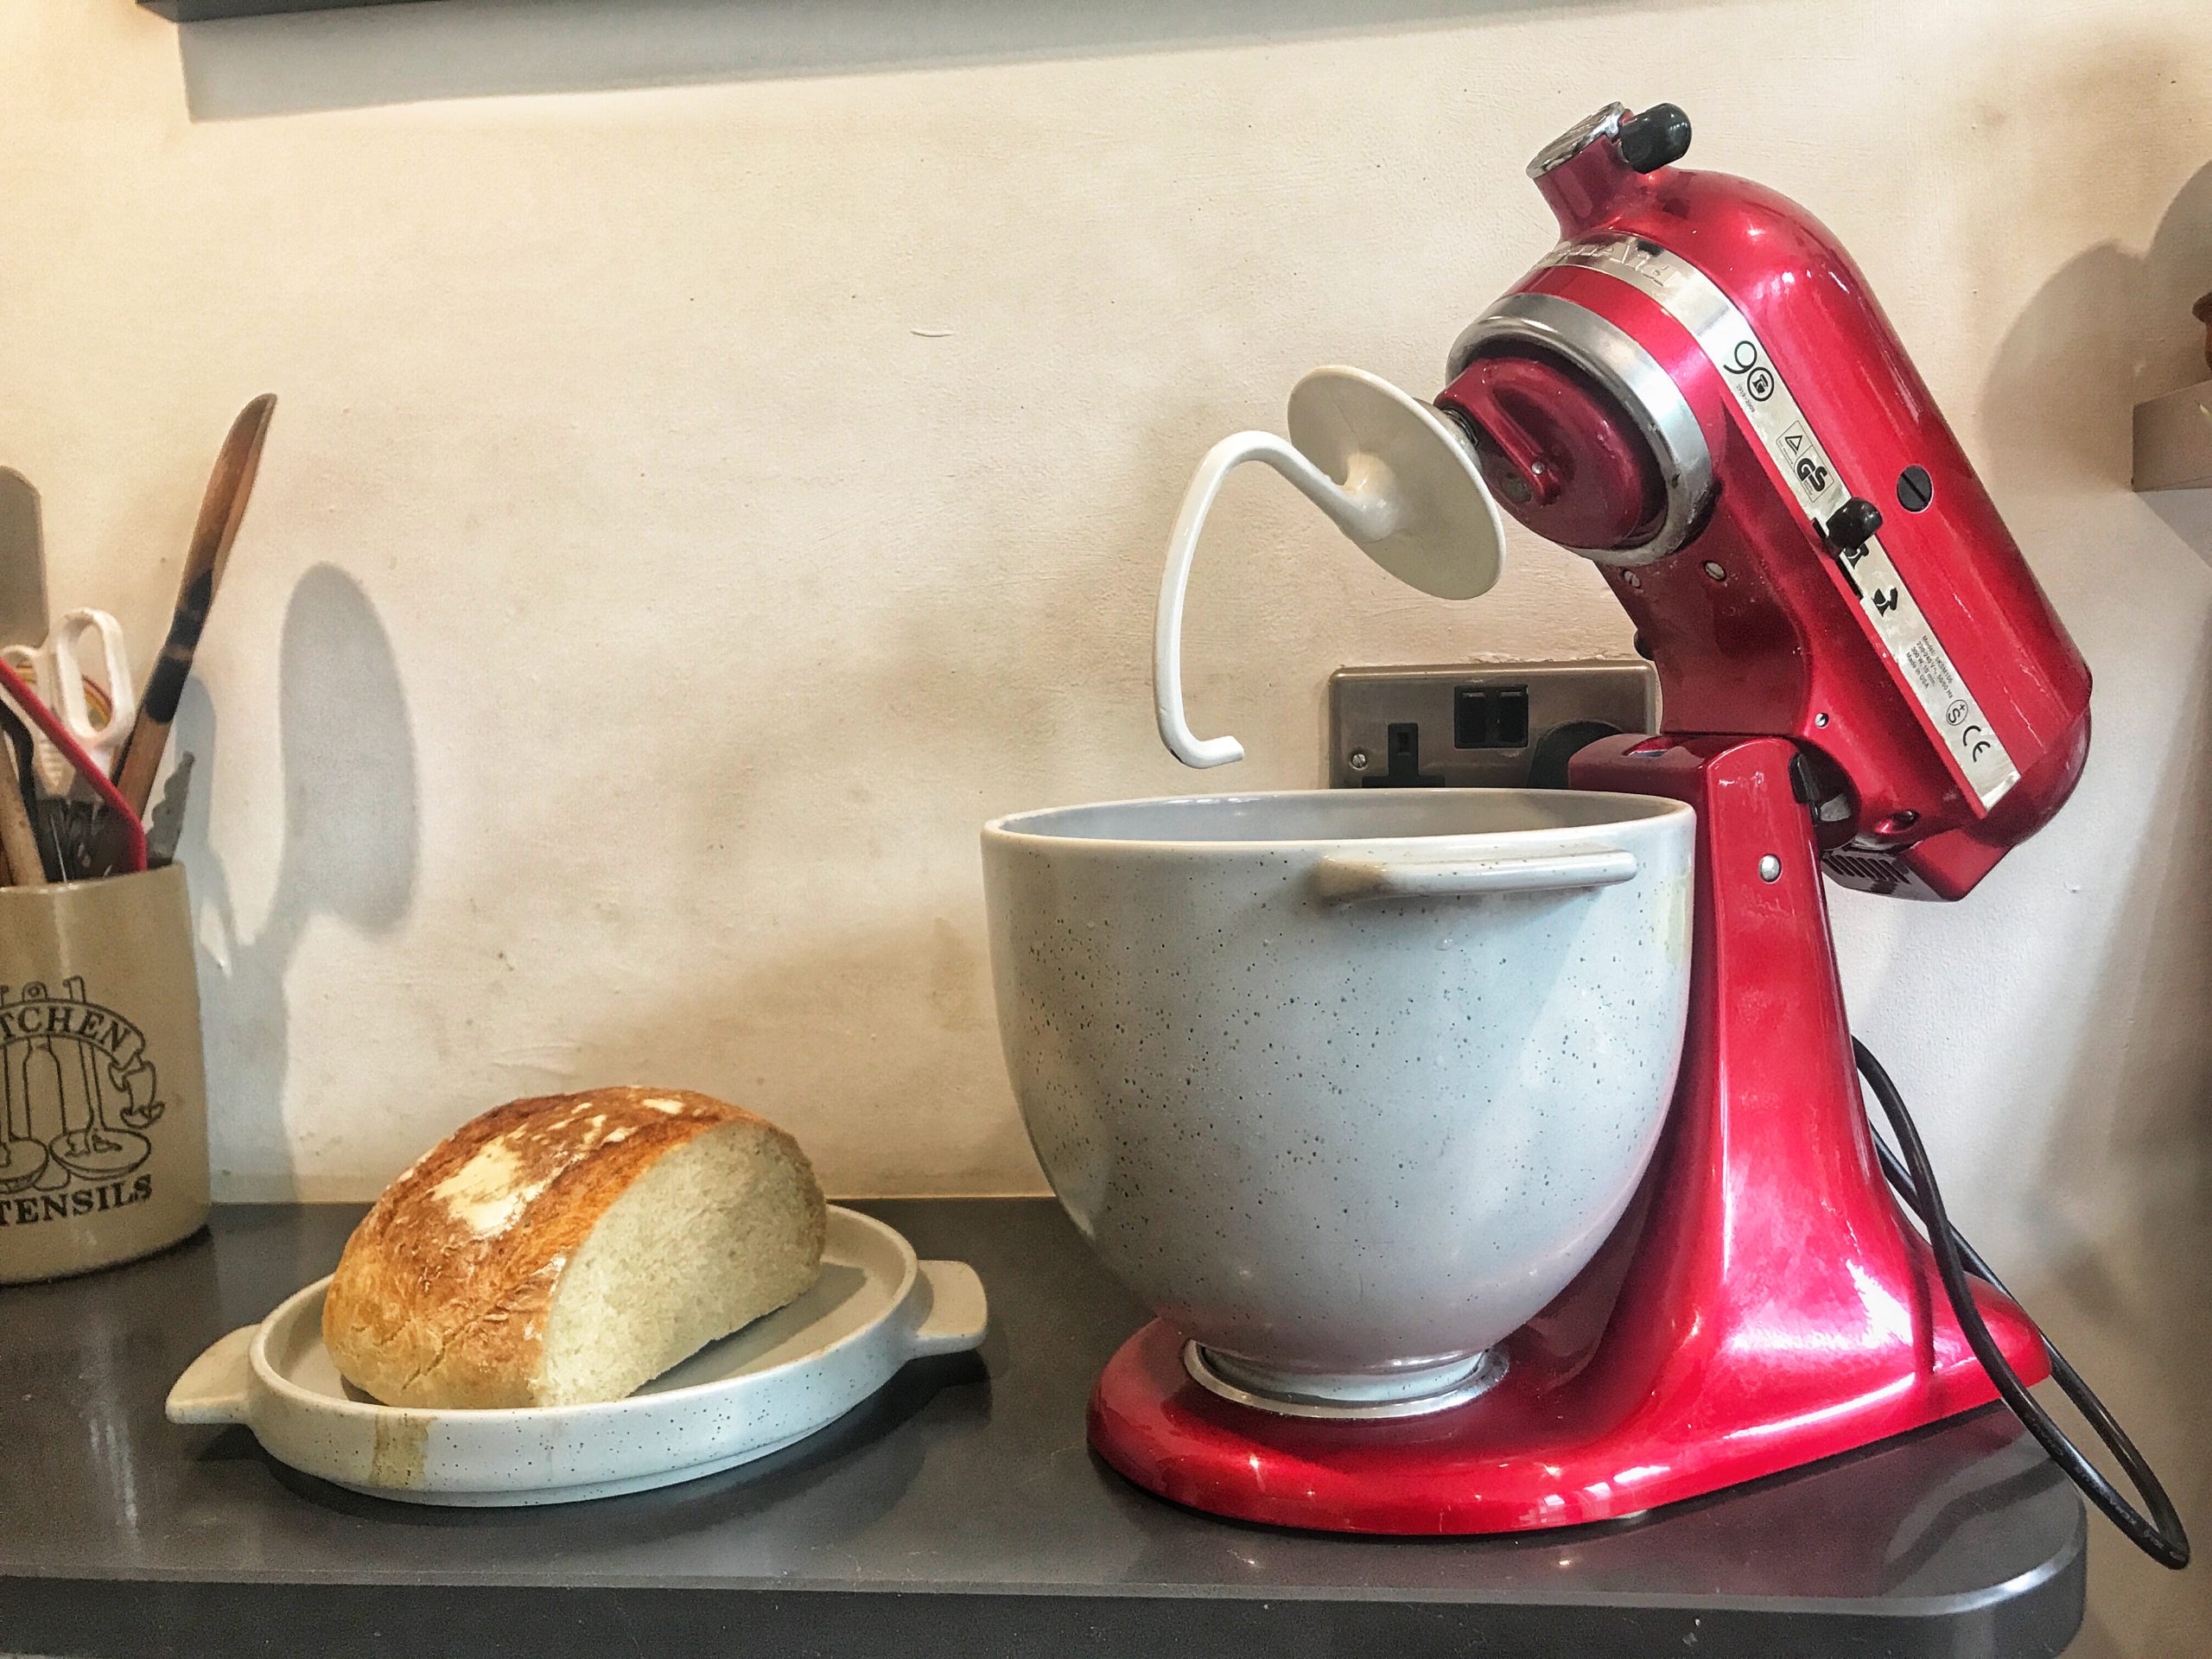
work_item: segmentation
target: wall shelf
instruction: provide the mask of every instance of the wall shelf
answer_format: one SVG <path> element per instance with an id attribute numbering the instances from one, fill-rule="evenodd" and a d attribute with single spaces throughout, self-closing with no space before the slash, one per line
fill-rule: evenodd
<path id="1" fill-rule="evenodd" d="M 2212 380 L 2138 404 L 2133 412 L 2133 487 L 2138 493 L 2212 487 Z"/>

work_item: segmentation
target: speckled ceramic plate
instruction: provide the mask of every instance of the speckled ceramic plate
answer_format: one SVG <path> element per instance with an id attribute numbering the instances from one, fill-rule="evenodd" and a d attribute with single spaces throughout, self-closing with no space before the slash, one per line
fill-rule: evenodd
<path id="1" fill-rule="evenodd" d="M 706 1348 L 622 1401 L 575 1407 L 429 1411 L 381 1406 L 342 1381 L 320 1334 L 326 1278 L 295 1294 L 261 1323 L 226 1335 L 195 1361 L 170 1391 L 166 1413 L 173 1423 L 243 1423 L 273 1456 L 302 1471 L 362 1492 L 423 1504 L 505 1506 L 572 1502 L 693 1480 L 772 1453 L 827 1426 L 883 1386 L 912 1357 L 974 1349 L 984 1336 L 988 1313 L 982 1282 L 964 1262 L 918 1261 L 903 1236 L 879 1221 L 831 1205 L 822 1275 L 805 1296 Z"/>

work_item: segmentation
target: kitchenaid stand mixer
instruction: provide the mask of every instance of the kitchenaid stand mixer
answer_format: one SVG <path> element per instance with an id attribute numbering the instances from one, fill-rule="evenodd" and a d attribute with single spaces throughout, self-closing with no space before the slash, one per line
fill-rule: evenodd
<path id="1" fill-rule="evenodd" d="M 1853 263 L 1802 209 L 1747 181 L 1675 168 L 1688 142 L 1688 119 L 1667 105 L 1635 117 L 1614 105 L 1561 137 L 1529 169 L 1561 224 L 1563 242 L 1459 336 L 1436 406 L 1408 415 L 1368 398 L 1364 438 L 1324 458 L 1339 487 L 1375 488 L 1345 453 L 1433 452 L 1437 410 L 1505 511 L 1541 536 L 1597 561 L 1661 677 L 1662 733 L 1599 741 L 1573 759 L 1573 787 L 1687 801 L 1699 822 L 1688 1039 L 1667 1128 L 1634 1207 L 1570 1287 L 1503 1344 L 1503 1376 L 1478 1398 L 1385 1422 L 1300 1414 L 1295 1402 L 1230 1398 L 1173 1326 L 1155 1320 L 1109 1363 L 1090 1408 L 1092 1445 L 1138 1484 L 1194 1508 L 1264 1522 L 1369 1532 L 1486 1534 L 1617 1518 L 1866 1445 L 1992 1401 L 1991 1349 L 2025 1382 L 2049 1376 L 2051 1358 L 2032 1322 L 1990 1283 L 1971 1287 L 1982 1331 L 1963 1331 L 1936 1257 L 1885 1186 L 1856 1077 L 1820 879 L 1898 898 L 1957 899 L 2064 803 L 2087 756 L 2089 676 Z M 1196 740 L 1183 720 L 1173 642 L 1194 521 L 1162 588 L 1161 734 L 1192 765 L 1236 759 L 1233 740 Z M 1469 513 L 1467 594 L 1495 576 L 1495 544 Z M 2156 1480 L 2147 1488 L 2174 1566 L 2187 1552 Z M 1449 578 L 1383 559 L 1430 591 L 1454 591 Z M 1332 516 L 1363 545 L 1379 527 L 1332 506 Z M 1449 481 L 1415 502 L 1433 516 L 1454 509 Z"/>

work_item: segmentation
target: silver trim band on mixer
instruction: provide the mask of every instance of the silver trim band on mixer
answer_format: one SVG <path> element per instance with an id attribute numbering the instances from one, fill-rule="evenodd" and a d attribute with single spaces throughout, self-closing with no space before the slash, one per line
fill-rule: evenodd
<path id="1" fill-rule="evenodd" d="M 1762 342 L 1743 314 L 1710 278 L 1663 246 L 1643 238 L 1618 234 L 1568 243 L 1554 251 L 1541 264 L 1591 270 L 1624 282 L 1656 302 L 1690 332 L 1715 368 L 1817 533 L 1853 493 Z M 1986 810 L 2019 780 L 2017 767 L 1878 537 L 1870 537 L 1863 548 L 1838 556 L 1866 620 L 1904 676 L 1959 773 Z"/>
<path id="2" fill-rule="evenodd" d="M 1191 1379 L 1212 1394 L 1240 1405 L 1279 1414 L 1319 1421 L 1387 1421 L 1433 1414 L 1480 1398 L 1503 1380 L 1510 1365 L 1502 1346 L 1483 1351 L 1462 1363 L 1444 1369 L 1449 1375 L 1426 1392 L 1404 1395 L 1385 1394 L 1371 1399 L 1338 1399 L 1244 1386 L 1225 1376 L 1218 1361 L 1195 1340 L 1185 1340 L 1181 1351 L 1185 1370 Z"/>
<path id="3" fill-rule="evenodd" d="M 1676 551 L 1695 532 L 1713 488 L 1713 460 L 1694 413 L 1680 389 L 1656 359 L 1628 333 L 1580 305 L 1543 293 L 1517 292 L 1506 296 L 1461 333 L 1448 355 L 1447 378 L 1456 380 L 1485 344 L 1505 339 L 1538 346 L 1564 358 L 1598 381 L 1636 423 L 1658 463 L 1667 502 L 1664 518 L 1652 538 L 1637 547 L 1568 550 L 1604 565 L 1630 567 L 1654 563 Z"/>

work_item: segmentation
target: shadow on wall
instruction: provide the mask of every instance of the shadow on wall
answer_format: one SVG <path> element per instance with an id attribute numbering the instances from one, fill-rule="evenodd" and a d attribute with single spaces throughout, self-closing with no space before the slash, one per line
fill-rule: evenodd
<path id="1" fill-rule="evenodd" d="M 2192 666 L 2179 750 L 2192 760 L 2158 817 L 2167 833 L 2142 847 L 2098 983 L 2113 1014 L 2088 1027 L 2066 1097 L 2113 1103 L 2101 1122 L 2093 1115 L 2047 1153 L 2042 1222 L 2052 1241 L 2050 1277 L 2028 1287 L 2026 1302 L 2057 1344 L 2075 1359 L 2159 1471 L 2201 1554 L 2212 1525 L 2212 1472 L 2205 1377 L 2212 1372 L 2212 1019 L 2176 1014 L 2193 1006 L 2212 1014 L 2212 690 L 2204 684 L 2212 650 L 2209 638 Z M 2212 1584 L 2202 1570 L 2176 1576 L 2107 1535 L 2091 1553 L 2091 1590 L 2078 1659 L 2149 1659 L 2196 1650 L 2212 1622 Z"/>
<path id="2" fill-rule="evenodd" d="M 188 25 L 180 29 L 188 106 L 194 119 L 212 120 L 465 97 L 606 90 L 1090 56 L 1452 25 L 1492 16 L 1625 3 L 1627 0 L 1129 0 L 1109 5 L 1061 5 L 1040 0 L 826 0 L 796 6 L 774 0 L 436 0 Z"/>
<path id="3" fill-rule="evenodd" d="M 221 1040 L 209 1051 L 210 1094 L 232 1144 L 243 1143 L 244 1161 L 270 1171 L 292 1171 L 283 1108 L 289 1055 L 288 970 L 312 920 L 326 916 L 371 934 L 392 931 L 410 910 L 418 859 L 419 812 L 414 741 L 391 642 L 367 597 L 348 574 L 322 564 L 303 574 L 288 604 L 280 652 L 279 715 L 284 808 L 281 848 L 265 920 L 251 939 L 240 937 L 227 876 L 209 840 L 210 799 L 219 778 L 216 717 L 207 692 L 191 682 L 175 727 L 175 749 L 194 757 L 194 781 L 179 854 L 191 874 L 205 1028 Z"/>
<path id="4" fill-rule="evenodd" d="M 2056 1266 L 2043 1282 L 2024 1287 L 2026 1303 L 2133 1432 L 2204 1548 L 2212 1511 L 2205 1377 L 2212 1370 L 2212 634 L 2176 650 L 2142 619 L 2183 605 L 2201 608 L 2202 581 L 2183 549 L 2212 563 L 2212 491 L 2140 497 L 2182 544 L 2164 553 L 2137 538 L 2132 556 L 2084 548 L 2080 566 L 2052 572 L 2071 592 L 2059 605 L 2110 670 L 2108 692 L 2130 700 L 2101 736 L 2109 766 L 2119 742 L 2150 829 L 2133 854 L 2094 979 L 2101 1017 L 2086 1022 L 2062 1096 L 2075 1107 L 2044 1154 L 2038 1217 Z M 1986 389 L 1983 412 L 1995 444 L 2026 488 L 2107 501 L 2130 486 L 2133 404 L 2203 378 L 2202 336 L 2190 304 L 2212 284 L 2212 166 L 2202 168 L 2174 199 L 2140 256 L 2108 242 L 2080 253 L 2051 276 L 2008 333 Z M 2142 1659 L 2197 1650 L 2212 1618 L 2212 1579 L 2165 1573 L 2092 1520 L 2091 1586 L 2080 1659 Z M 2132 641 L 2158 662 L 2126 660 Z"/>
<path id="5" fill-rule="evenodd" d="M 2051 277 L 2009 332 L 1985 392 L 1984 416 L 2001 453 L 2033 467 L 2048 485 L 2127 488 L 2132 472 L 2133 405 L 2206 378 L 2204 327 L 2191 316 L 2192 303 L 2212 288 L 2212 164 L 2206 165 L 2178 193 L 2140 256 L 2107 242 L 2078 254 Z M 2212 491 L 2164 492 L 2142 498 L 2197 554 L 2212 561 Z"/>

